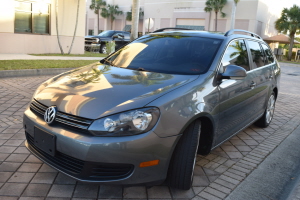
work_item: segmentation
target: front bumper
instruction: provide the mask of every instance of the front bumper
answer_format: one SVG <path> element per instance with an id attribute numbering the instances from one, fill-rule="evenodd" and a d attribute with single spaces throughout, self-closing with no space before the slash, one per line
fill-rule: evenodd
<path id="1" fill-rule="evenodd" d="M 140 135 L 121 137 L 97 137 L 83 133 L 77 130 L 71 130 L 58 125 L 49 125 L 29 109 L 24 112 L 24 125 L 27 139 L 26 146 L 34 155 L 49 165 L 61 172 L 80 181 L 110 184 L 127 185 L 149 185 L 161 183 L 165 180 L 167 173 L 170 160 L 175 146 L 180 136 L 176 136 L 164 138 L 160 138 L 152 131 Z M 52 156 L 35 146 L 34 139 L 34 128 L 37 127 L 56 136 L 56 155 Z M 139 166 L 141 162 L 151 161 L 152 160 L 159 160 L 159 164 L 154 166 L 142 168 Z"/>

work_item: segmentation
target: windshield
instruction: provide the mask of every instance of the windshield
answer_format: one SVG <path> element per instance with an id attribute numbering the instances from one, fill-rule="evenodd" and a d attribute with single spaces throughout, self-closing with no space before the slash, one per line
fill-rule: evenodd
<path id="1" fill-rule="evenodd" d="M 115 32 L 116 31 L 105 31 L 101 32 L 98 36 L 107 37 L 111 37 Z"/>
<path id="2" fill-rule="evenodd" d="M 217 39 L 205 38 L 194 36 L 172 35 L 147 35 L 137 39 L 131 43 L 125 46 L 104 60 L 108 63 L 117 67 L 126 68 L 144 71 L 149 71 L 161 73 L 178 74 L 198 74 L 205 73 L 209 68 L 222 41 L 223 40 Z"/>

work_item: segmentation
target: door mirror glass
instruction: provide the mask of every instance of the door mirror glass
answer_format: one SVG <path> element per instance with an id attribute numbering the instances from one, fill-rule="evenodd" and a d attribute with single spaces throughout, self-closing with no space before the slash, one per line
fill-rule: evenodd
<path id="1" fill-rule="evenodd" d="M 239 66 L 235 65 L 227 65 L 225 68 L 224 74 L 223 72 L 221 75 L 222 79 L 242 79 L 246 77 L 247 75 L 247 73 L 245 69 Z"/>
<path id="2" fill-rule="evenodd" d="M 114 35 L 113 34 L 113 39 L 117 38 L 122 39 L 124 38 L 124 35 L 119 33 Z"/>

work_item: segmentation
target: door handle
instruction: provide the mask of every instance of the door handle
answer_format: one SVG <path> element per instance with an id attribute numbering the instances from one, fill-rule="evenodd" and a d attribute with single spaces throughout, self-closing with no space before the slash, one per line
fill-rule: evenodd
<path id="1" fill-rule="evenodd" d="M 253 80 L 250 85 L 250 88 L 253 89 L 256 85 L 256 84 Z"/>

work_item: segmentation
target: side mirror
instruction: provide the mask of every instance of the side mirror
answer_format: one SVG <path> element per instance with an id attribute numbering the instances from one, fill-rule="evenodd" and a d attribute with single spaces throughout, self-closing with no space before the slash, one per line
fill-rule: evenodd
<path id="1" fill-rule="evenodd" d="M 113 34 L 113 39 L 118 38 L 123 39 L 124 37 L 124 35 L 120 34 L 115 34 L 114 36 Z"/>
<path id="2" fill-rule="evenodd" d="M 224 79 L 242 79 L 246 77 L 247 75 L 247 73 L 245 69 L 239 66 L 233 65 L 228 65 L 225 70 L 224 73 L 221 74 L 221 78 Z"/>

